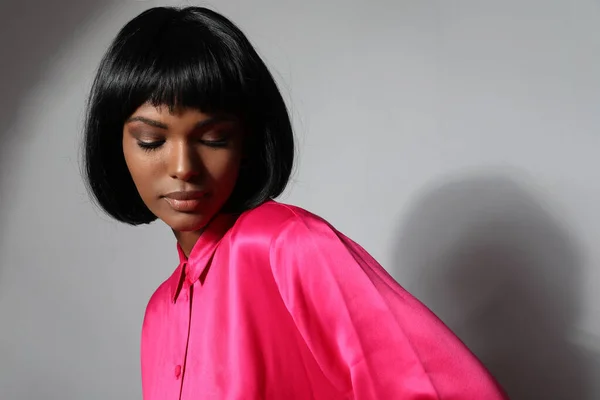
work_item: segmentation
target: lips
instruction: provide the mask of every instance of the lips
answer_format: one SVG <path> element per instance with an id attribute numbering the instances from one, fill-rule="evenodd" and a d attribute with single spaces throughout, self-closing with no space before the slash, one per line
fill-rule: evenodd
<path id="1" fill-rule="evenodd" d="M 164 197 L 169 198 L 175 200 L 192 200 L 199 199 L 206 196 L 206 192 L 202 191 L 175 191 L 177 192 L 172 192 L 165 195 Z"/>
<path id="2" fill-rule="evenodd" d="M 167 202 L 175 211 L 184 212 L 192 212 L 198 210 L 202 205 L 207 197 L 207 193 L 203 191 L 178 191 L 176 192 L 172 192 L 165 195 L 163 197 Z"/>

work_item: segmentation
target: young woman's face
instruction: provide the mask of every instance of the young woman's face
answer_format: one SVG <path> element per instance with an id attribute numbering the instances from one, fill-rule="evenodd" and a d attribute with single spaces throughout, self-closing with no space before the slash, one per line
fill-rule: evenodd
<path id="1" fill-rule="evenodd" d="M 200 230 L 218 212 L 231 195 L 237 179 L 242 155 L 242 135 L 241 128 L 235 119 L 227 116 L 209 115 L 193 109 L 185 109 L 170 113 L 168 107 L 155 107 L 145 103 L 134 112 L 124 125 L 123 134 L 123 149 L 126 163 L 140 196 L 150 211 L 176 231 L 182 232 Z"/>

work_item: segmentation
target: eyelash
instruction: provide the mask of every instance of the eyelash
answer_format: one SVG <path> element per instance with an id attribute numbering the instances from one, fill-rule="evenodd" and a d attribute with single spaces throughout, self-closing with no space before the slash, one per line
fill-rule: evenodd
<path id="1" fill-rule="evenodd" d="M 200 142 L 205 145 L 209 147 L 218 148 L 223 148 L 228 146 L 229 142 L 227 139 L 220 139 L 222 140 L 218 140 L 206 141 L 208 140 L 200 141 Z"/>
<path id="2" fill-rule="evenodd" d="M 164 142 L 162 141 L 152 142 L 148 142 L 138 141 L 138 145 L 142 150 L 147 151 L 151 151 L 155 150 L 161 146 Z"/>
<path id="3" fill-rule="evenodd" d="M 152 151 L 158 149 L 165 141 L 148 142 L 138 141 L 138 145 L 142 150 L 147 151 Z M 229 143 L 227 139 L 221 140 L 210 140 L 212 141 L 205 140 L 201 140 L 200 143 L 206 146 L 213 148 L 222 148 L 227 147 L 228 143 Z"/>

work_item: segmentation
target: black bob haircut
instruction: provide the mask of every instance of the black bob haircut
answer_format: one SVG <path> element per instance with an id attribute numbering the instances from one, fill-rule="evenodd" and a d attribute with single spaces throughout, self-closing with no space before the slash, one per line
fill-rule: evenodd
<path id="1" fill-rule="evenodd" d="M 292 172 L 294 157 L 294 143 L 292 127 L 285 103 L 271 74 L 247 38 L 234 23 L 216 12 L 202 7 L 157 7 L 145 11 L 126 24 L 115 38 L 101 61 L 88 99 L 83 148 L 84 155 L 83 171 L 88 189 L 102 209 L 117 220 L 134 225 L 149 223 L 157 219 L 145 205 L 138 193 L 125 162 L 122 146 L 123 127 L 126 120 L 137 108 L 147 102 L 156 106 L 165 104 L 172 110 L 178 108 L 192 108 L 208 113 L 216 112 L 233 114 L 241 120 L 244 130 L 244 163 L 232 194 L 221 212 L 240 213 L 278 196 L 284 191 Z"/>

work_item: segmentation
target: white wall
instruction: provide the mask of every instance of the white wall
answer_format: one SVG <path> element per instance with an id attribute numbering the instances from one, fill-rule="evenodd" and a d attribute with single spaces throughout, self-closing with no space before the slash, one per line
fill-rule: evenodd
<path id="1" fill-rule="evenodd" d="M 471 346 L 516 399 L 599 399 L 600 387 L 591 380 L 600 374 L 600 207 L 600 3 L 592 0 L 418 1 L 214 1 L 208 4 L 232 18 L 248 35 L 276 74 L 292 111 L 301 154 L 294 184 L 282 200 L 301 205 L 325 217 L 371 252 L 404 285 L 440 315 Z M 120 27 L 142 10 L 161 3 L 150 1 L 115 2 L 60 0 L 35 4 L 6 0 L 0 6 L 0 86 L 0 399 L 140 399 L 138 336 L 146 300 L 177 264 L 174 238 L 161 224 L 136 229 L 112 222 L 91 206 L 79 175 L 78 158 L 84 99 L 100 56 Z"/>

